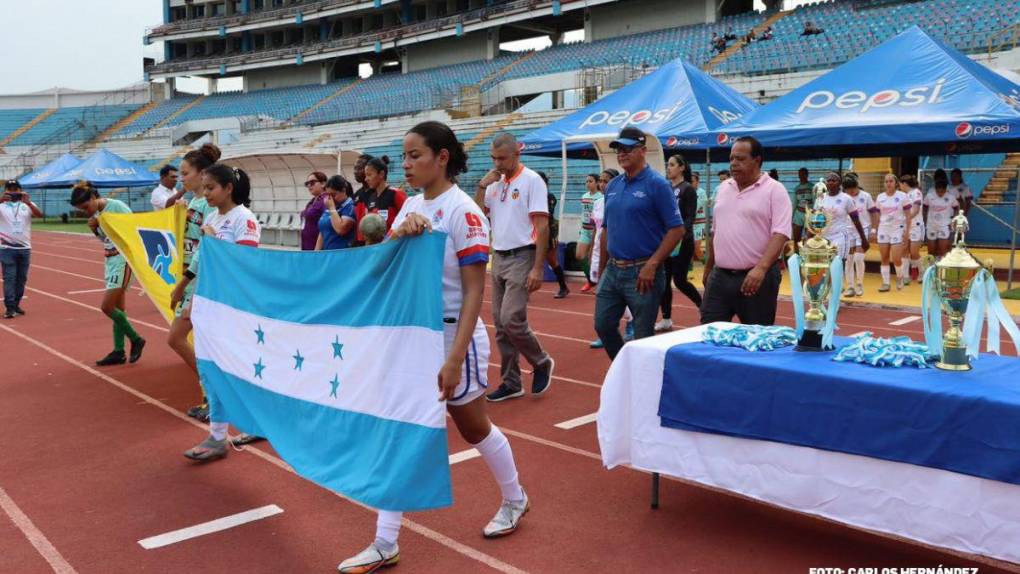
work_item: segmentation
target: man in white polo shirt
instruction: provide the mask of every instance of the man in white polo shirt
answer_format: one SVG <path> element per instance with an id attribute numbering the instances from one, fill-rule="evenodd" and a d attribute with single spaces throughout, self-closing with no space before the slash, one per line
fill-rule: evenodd
<path id="1" fill-rule="evenodd" d="M 523 396 L 519 358 L 522 354 L 533 368 L 532 395 L 541 395 L 549 388 L 555 362 L 544 350 L 527 322 L 527 304 L 530 293 L 539 290 L 543 281 L 543 269 L 549 237 L 549 217 L 546 185 L 538 174 L 521 163 L 518 143 L 512 134 L 504 132 L 496 136 L 492 142 L 491 155 L 495 167 L 478 184 L 474 200 L 490 217 L 493 255 L 491 272 L 493 285 L 492 303 L 497 342 L 501 355 L 501 386 L 486 397 L 494 402 Z"/>
<path id="2" fill-rule="evenodd" d="M 151 193 L 150 200 L 154 211 L 158 211 L 172 206 L 184 196 L 185 192 L 184 188 L 176 189 L 177 185 L 178 172 L 176 168 L 171 165 L 165 165 L 160 170 L 160 183 Z"/>
<path id="3" fill-rule="evenodd" d="M 9 319 L 26 314 L 20 305 L 25 290 L 30 262 L 31 244 L 31 217 L 42 217 L 43 213 L 23 190 L 17 180 L 7 180 L 4 192 L 0 198 L 0 264 L 2 271 L 5 311 L 3 317 Z"/>

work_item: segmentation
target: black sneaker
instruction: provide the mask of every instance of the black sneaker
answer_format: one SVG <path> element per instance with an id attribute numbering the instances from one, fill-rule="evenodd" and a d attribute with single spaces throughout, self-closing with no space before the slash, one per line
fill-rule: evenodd
<path id="1" fill-rule="evenodd" d="M 120 365 L 126 363 L 127 359 L 124 352 L 115 350 L 102 359 L 96 361 L 96 366 L 103 366 Z"/>
<path id="2" fill-rule="evenodd" d="M 15 316 L 15 312 L 12 310 L 8 310 L 4 313 L 3 318 L 6 319 L 13 319 Z"/>
<path id="3" fill-rule="evenodd" d="M 199 415 L 203 410 L 208 411 L 208 405 L 205 401 L 204 403 L 189 408 L 186 412 L 187 416 L 194 418 L 198 418 Z"/>
<path id="4" fill-rule="evenodd" d="M 521 397 L 524 395 L 523 389 L 513 390 L 503 384 L 495 391 L 487 395 L 486 398 L 489 402 L 498 402 L 510 399 Z"/>
<path id="5" fill-rule="evenodd" d="M 238 447 L 266 440 L 265 438 L 256 435 L 252 435 L 247 433 L 241 433 L 229 442 L 235 447 Z"/>
<path id="6" fill-rule="evenodd" d="M 146 341 L 144 338 L 139 337 L 131 342 L 129 362 L 133 364 L 141 358 L 144 347 L 145 347 Z"/>
<path id="7" fill-rule="evenodd" d="M 561 288 L 554 296 L 554 299 L 561 299 L 566 297 L 569 293 L 569 289 L 565 288 Z"/>
<path id="8" fill-rule="evenodd" d="M 207 404 L 203 405 L 194 418 L 199 421 L 203 423 L 210 423 L 210 412 Z"/>
<path id="9" fill-rule="evenodd" d="M 14 312 L 16 315 L 20 315 L 22 316 L 26 315 L 26 312 L 19 306 L 18 306 L 14 308 Z"/>
<path id="10" fill-rule="evenodd" d="M 532 394 L 536 396 L 543 394 L 549 389 L 551 382 L 555 365 L 555 361 L 550 356 L 549 358 L 548 365 L 541 369 L 535 369 L 532 382 Z"/>

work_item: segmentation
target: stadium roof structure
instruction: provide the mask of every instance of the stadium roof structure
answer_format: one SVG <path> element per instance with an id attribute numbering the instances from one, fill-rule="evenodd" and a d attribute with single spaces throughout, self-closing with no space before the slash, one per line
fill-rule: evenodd
<path id="1" fill-rule="evenodd" d="M 70 153 L 66 153 L 61 156 L 19 179 L 19 183 L 25 188 L 33 188 L 48 187 L 47 182 L 75 168 L 81 164 L 82 160 L 76 156 Z"/>
<path id="2" fill-rule="evenodd" d="M 568 156 L 593 158 L 597 155 L 591 141 L 612 140 L 624 126 L 634 126 L 659 139 L 665 153 L 707 149 L 714 146 L 714 130 L 723 127 L 759 107 L 755 102 L 686 61 L 677 59 L 662 66 L 653 72 L 603 97 L 588 106 L 524 136 L 521 140 L 524 154 L 560 156 L 565 141 Z"/>
<path id="3" fill-rule="evenodd" d="M 78 180 L 86 179 L 97 187 L 102 188 L 132 187 L 154 185 L 159 182 L 158 174 L 148 171 L 145 167 L 131 162 L 105 149 L 101 149 L 75 167 L 42 183 L 36 187 L 64 187 L 74 185 Z"/>
<path id="4" fill-rule="evenodd" d="M 988 153 L 1020 150 L 1020 86 L 966 56 L 913 26 L 886 42 L 730 124 L 716 131 L 715 143 L 726 147 L 738 136 L 754 136 L 769 150 L 769 160 L 787 159 Z"/>

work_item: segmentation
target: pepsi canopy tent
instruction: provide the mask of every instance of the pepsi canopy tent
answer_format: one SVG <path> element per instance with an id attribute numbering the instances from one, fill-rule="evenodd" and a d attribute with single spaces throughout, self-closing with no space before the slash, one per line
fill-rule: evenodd
<path id="1" fill-rule="evenodd" d="M 716 131 L 716 145 L 727 146 L 738 136 L 754 136 L 769 150 L 768 159 L 819 157 L 853 157 L 984 153 L 1020 150 L 1020 87 L 913 26 L 870 51 Z"/>
<path id="2" fill-rule="evenodd" d="M 19 179 L 20 184 L 25 188 L 34 188 L 51 187 L 50 181 L 81 164 L 82 160 L 70 153 L 65 154 L 45 165 Z"/>
<path id="3" fill-rule="evenodd" d="M 522 154 L 561 156 L 563 143 L 567 141 L 567 154 L 572 157 L 596 157 L 595 150 L 589 142 L 613 139 L 624 126 L 635 126 L 658 139 L 664 149 L 677 151 L 706 149 L 714 143 L 715 134 L 710 132 L 735 120 L 758 107 L 756 103 L 687 62 L 677 59 L 587 106 L 521 138 Z"/>
<path id="4" fill-rule="evenodd" d="M 115 154 L 104 149 L 97 152 L 77 166 L 56 177 L 48 183 L 47 187 L 61 187 L 74 185 L 77 181 L 85 179 L 93 183 L 96 187 L 105 188 L 146 186 L 158 184 L 159 176 L 139 165 L 126 160 Z"/>

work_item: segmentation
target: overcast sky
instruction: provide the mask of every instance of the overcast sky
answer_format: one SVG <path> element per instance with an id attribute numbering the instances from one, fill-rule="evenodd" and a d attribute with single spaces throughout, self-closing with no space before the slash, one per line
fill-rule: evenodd
<path id="1" fill-rule="evenodd" d="M 4 35 L 0 50 L 0 94 L 19 94 L 45 90 L 56 86 L 84 90 L 95 90 L 119 88 L 142 81 L 142 57 L 156 57 L 161 54 L 162 44 L 143 46 L 144 29 L 162 23 L 162 0 L 0 0 Z"/>

